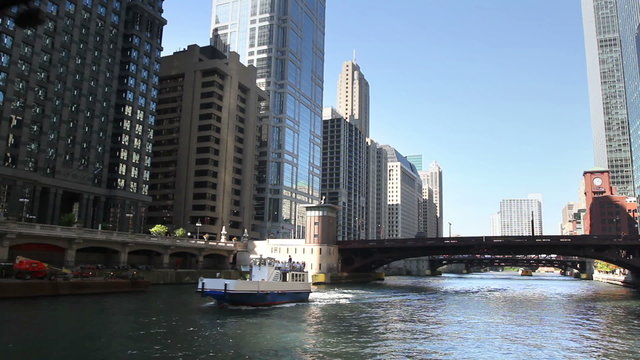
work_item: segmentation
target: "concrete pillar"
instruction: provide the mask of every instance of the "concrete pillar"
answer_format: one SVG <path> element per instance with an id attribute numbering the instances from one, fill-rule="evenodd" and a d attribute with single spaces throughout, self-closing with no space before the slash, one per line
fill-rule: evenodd
<path id="1" fill-rule="evenodd" d="M 46 213 L 44 221 L 47 224 L 53 224 L 54 207 L 55 195 L 57 191 L 58 190 L 54 188 L 50 188 L 50 190 L 48 196 Z"/>
<path id="2" fill-rule="evenodd" d="M 196 262 L 196 268 L 198 269 L 202 269 L 204 260 L 204 255 L 201 253 L 197 255 Z"/>
<path id="3" fill-rule="evenodd" d="M 33 205 L 30 216 L 31 215 L 36 216 L 34 220 L 34 222 L 41 222 L 42 220 L 40 217 L 40 199 L 42 190 L 42 186 L 38 185 L 35 186 L 34 196 L 32 197 L 33 201 Z"/>
<path id="4" fill-rule="evenodd" d="M 162 267 L 166 269 L 167 268 L 169 268 L 170 264 L 170 254 L 168 250 L 162 255 Z"/>
<path id="5" fill-rule="evenodd" d="M 61 201 L 63 193 L 63 189 L 57 189 L 56 191 L 55 198 L 53 204 L 53 215 L 52 224 L 56 225 L 59 223 L 60 217 L 60 213 Z"/>
<path id="6" fill-rule="evenodd" d="M 84 227 L 86 223 L 87 219 L 86 215 L 87 211 L 86 212 L 87 204 L 87 194 L 81 194 L 81 199 L 79 204 L 78 213 L 77 223 Z"/>
<path id="7" fill-rule="evenodd" d="M 10 261 L 8 258 L 9 254 L 10 241 L 5 239 L 0 242 L 0 262 L 12 262 L 13 260 Z"/>
<path id="8" fill-rule="evenodd" d="M 94 195 L 89 195 L 88 197 L 88 201 L 85 221 L 84 226 L 90 228 L 95 228 L 93 217 L 94 213 L 94 209 L 95 197 Z"/>
<path id="9" fill-rule="evenodd" d="M 72 246 L 66 249 L 65 252 L 64 262 L 64 266 L 69 268 L 75 266 L 76 248 Z"/>
<path id="10" fill-rule="evenodd" d="M 119 259 L 119 265 L 127 265 L 128 259 L 128 255 L 129 249 L 127 246 L 123 246 L 121 252 L 120 250 Z"/>

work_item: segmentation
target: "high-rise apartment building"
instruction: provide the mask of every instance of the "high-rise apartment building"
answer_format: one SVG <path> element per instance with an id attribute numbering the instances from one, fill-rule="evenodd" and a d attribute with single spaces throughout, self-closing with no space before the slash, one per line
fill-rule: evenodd
<path id="1" fill-rule="evenodd" d="M 323 127 L 322 185 L 321 190 L 325 203 L 339 206 L 337 226 L 337 241 L 362 239 L 366 233 L 367 223 L 366 213 L 367 187 L 366 169 L 367 143 L 363 133 L 353 124 L 340 116 L 336 118 L 323 118 Z M 327 108 L 324 113 L 331 115 Z"/>
<path id="2" fill-rule="evenodd" d="M 500 232 L 502 236 L 542 235 L 543 228 L 542 223 L 542 198 L 540 194 L 531 194 L 527 199 L 505 199 L 500 202 Z"/>
<path id="3" fill-rule="evenodd" d="M 422 184 L 422 226 L 420 231 L 425 233 L 425 237 L 438 237 L 438 230 L 439 228 L 438 223 L 439 219 L 437 211 L 437 207 L 434 200 L 434 191 L 429 185 L 429 177 L 430 173 L 426 171 L 418 171 Z M 412 164 L 416 165 L 413 161 L 409 160 Z"/>
<path id="4" fill-rule="evenodd" d="M 413 238 L 420 230 L 422 225 L 421 214 L 422 190 L 422 183 L 419 175 L 414 165 L 412 164 L 394 148 L 388 145 L 381 145 L 381 148 L 386 152 L 388 163 L 387 167 L 388 175 L 388 225 L 385 238 Z"/>
<path id="5" fill-rule="evenodd" d="M 427 169 L 428 175 L 426 178 L 428 181 L 428 185 L 433 191 L 433 201 L 436 207 L 437 217 L 437 236 L 442 238 L 443 234 L 443 193 L 442 170 L 438 163 L 435 161 L 430 164 L 428 171 Z"/>
<path id="6" fill-rule="evenodd" d="M 149 208 L 149 225 L 159 223 L 178 228 L 182 227 L 194 233 L 207 234 L 213 239 L 218 238 L 224 225 L 229 238 L 235 237 L 240 238 L 246 228 L 252 237 L 259 236 L 253 227 L 254 208 L 253 201 L 255 180 L 256 136 L 261 106 L 266 105 L 267 94 L 256 86 L 256 70 L 254 66 L 247 67 L 240 63 L 238 54 L 232 52 L 227 55 L 212 46 L 200 47 L 192 44 L 185 50 L 163 57 L 160 76 L 158 114 L 154 142 L 150 193 L 154 201 Z"/>
<path id="7" fill-rule="evenodd" d="M 64 218 L 66 223 L 75 221 L 82 226 L 134 231 L 141 230 L 147 205 L 151 199 L 148 194 L 153 132 L 157 103 L 162 31 L 166 22 L 162 17 L 162 0 L 101 1 L 93 0 L 51 0 L 37 2 L 44 15 L 44 23 L 36 28 L 17 28 L 15 22 L 16 7 L 0 18 L 0 215 L 56 225 Z"/>
<path id="8" fill-rule="evenodd" d="M 582 9 L 588 76 L 590 106 L 594 148 L 595 166 L 610 169 L 612 185 L 618 188 L 619 193 L 628 196 L 635 196 L 630 129 L 629 109 L 638 116 L 640 98 L 630 99 L 627 93 L 630 90 L 637 94 L 637 90 L 626 86 L 625 80 L 628 75 L 624 69 L 632 66 L 632 62 L 637 63 L 637 52 L 635 42 L 636 28 L 625 29 L 623 34 L 619 21 L 620 17 L 628 17 L 618 6 L 618 0 L 582 0 Z M 637 81 L 637 66 L 631 72 Z M 628 99 L 637 105 L 628 106 Z M 638 134 L 640 127 L 636 126 Z M 637 11 L 637 1 L 635 7 Z"/>
<path id="9" fill-rule="evenodd" d="M 256 220 L 261 223 L 260 232 L 265 235 L 288 237 L 293 232 L 295 238 L 304 238 L 305 214 L 303 205 L 320 202 L 322 137 L 322 110 L 324 51 L 325 0 L 213 0 L 212 17 L 212 42 L 219 40 L 227 44 L 230 50 L 239 53 L 242 62 L 257 67 L 257 85 L 268 92 L 270 97 L 270 111 L 259 131 L 258 183 L 255 196 Z"/>
<path id="10" fill-rule="evenodd" d="M 343 63 L 342 71 L 339 76 L 337 91 L 337 109 L 347 120 L 354 123 L 359 130 L 363 133 L 365 137 L 369 137 L 369 113 L 370 109 L 369 96 L 369 84 L 355 60 L 349 61 Z"/>

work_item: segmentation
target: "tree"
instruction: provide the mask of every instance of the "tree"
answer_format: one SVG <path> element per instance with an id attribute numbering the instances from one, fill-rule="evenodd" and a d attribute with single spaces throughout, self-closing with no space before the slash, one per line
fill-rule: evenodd
<path id="1" fill-rule="evenodd" d="M 76 217 L 74 213 L 65 213 L 60 217 L 59 224 L 61 226 L 73 226 L 77 221 Z"/>
<path id="2" fill-rule="evenodd" d="M 174 231 L 174 235 L 177 237 L 186 237 L 187 233 L 187 231 L 183 228 L 179 228 Z"/>
<path id="3" fill-rule="evenodd" d="M 154 228 L 149 229 L 149 230 L 152 235 L 158 236 L 162 236 L 166 235 L 169 230 L 167 226 L 160 224 L 158 224 L 153 227 Z"/>

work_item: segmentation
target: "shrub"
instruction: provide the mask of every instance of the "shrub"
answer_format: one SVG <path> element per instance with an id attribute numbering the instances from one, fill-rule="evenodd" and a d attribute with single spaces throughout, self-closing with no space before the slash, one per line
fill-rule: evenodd
<path id="1" fill-rule="evenodd" d="M 149 230 L 152 235 L 161 236 L 165 236 L 168 231 L 169 230 L 167 226 L 160 224 L 158 224 L 153 227 L 154 228 L 149 229 Z"/>

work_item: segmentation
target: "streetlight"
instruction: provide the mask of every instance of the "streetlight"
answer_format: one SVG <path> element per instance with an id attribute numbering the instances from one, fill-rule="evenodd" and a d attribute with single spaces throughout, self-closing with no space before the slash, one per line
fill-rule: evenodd
<path id="1" fill-rule="evenodd" d="M 27 198 L 20 198 L 19 201 L 23 203 L 22 220 L 22 222 L 24 222 L 26 217 L 26 211 L 27 205 L 29 201 L 29 199 Z"/>
<path id="2" fill-rule="evenodd" d="M 448 222 L 449 228 L 449 237 L 451 237 L 451 229 L 452 223 L 450 222 Z"/>
<path id="3" fill-rule="evenodd" d="M 202 222 L 201 224 L 200 220 L 199 218 L 195 225 L 197 230 L 197 232 L 196 239 L 199 240 L 199 229 L 202 225 Z"/>

